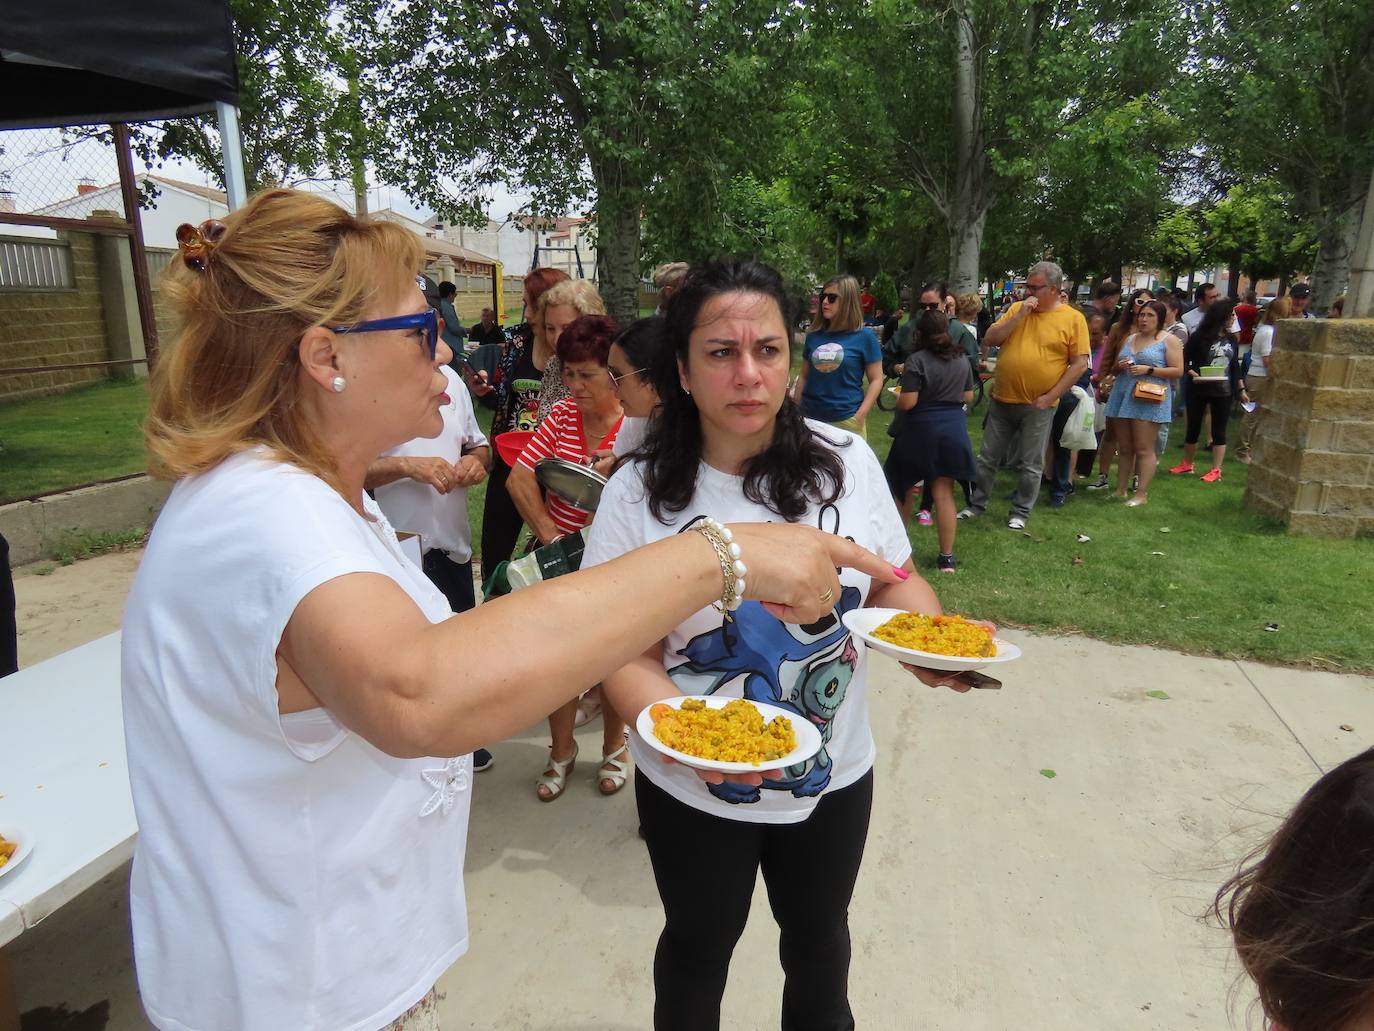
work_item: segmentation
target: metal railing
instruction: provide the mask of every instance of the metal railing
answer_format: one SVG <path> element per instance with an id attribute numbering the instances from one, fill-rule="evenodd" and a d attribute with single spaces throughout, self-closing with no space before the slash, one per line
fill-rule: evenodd
<path id="1" fill-rule="evenodd" d="M 0 288 L 41 290 L 72 289 L 75 285 L 69 246 L 64 242 L 39 239 L 25 239 L 0 238 Z"/>

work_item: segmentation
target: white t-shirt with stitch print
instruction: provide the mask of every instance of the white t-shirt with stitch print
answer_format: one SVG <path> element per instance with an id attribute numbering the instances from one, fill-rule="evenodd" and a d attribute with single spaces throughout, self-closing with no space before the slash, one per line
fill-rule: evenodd
<path id="1" fill-rule="evenodd" d="M 812 626 L 784 625 L 757 602 L 745 602 L 728 625 L 714 607 L 702 608 L 666 636 L 662 662 L 682 693 L 743 697 L 788 708 L 811 721 L 820 729 L 825 746 L 815 759 L 758 789 L 708 785 L 683 765 L 663 765 L 631 726 L 630 747 L 640 772 L 672 796 L 693 808 L 729 819 L 774 824 L 801 822 L 811 814 L 822 792 L 847 787 L 872 769 L 875 753 L 866 698 L 867 652 L 833 615 Z M 591 527 L 582 566 L 589 567 L 682 531 L 707 515 L 724 523 L 781 521 L 779 516 L 743 497 L 742 479 L 700 464 L 694 496 L 685 509 L 662 524 L 653 517 L 645 496 L 639 462 L 618 469 L 606 487 Z M 807 425 L 835 446 L 845 463 L 846 479 L 842 496 L 833 504 L 811 507 L 799 521 L 848 537 L 900 567 L 912 551 L 877 458 L 862 439 L 844 430 L 809 420 Z M 871 577 L 847 568 L 839 576 L 843 590 L 836 608 L 840 613 L 864 605 L 871 590 Z"/>

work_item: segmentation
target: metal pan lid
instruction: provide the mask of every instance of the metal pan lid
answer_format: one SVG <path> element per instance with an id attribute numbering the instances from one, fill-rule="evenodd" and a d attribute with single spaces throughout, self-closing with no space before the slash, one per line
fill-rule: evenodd
<path id="1" fill-rule="evenodd" d="M 555 494 L 572 507 L 582 512 L 591 513 L 595 512 L 607 479 L 588 467 L 560 458 L 545 458 L 535 463 L 535 474 L 538 481 L 545 489 Z"/>

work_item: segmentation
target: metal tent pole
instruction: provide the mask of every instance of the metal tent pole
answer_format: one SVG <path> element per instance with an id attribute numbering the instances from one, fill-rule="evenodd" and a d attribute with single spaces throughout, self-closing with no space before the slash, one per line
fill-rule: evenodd
<path id="1" fill-rule="evenodd" d="M 223 102 L 216 102 L 216 108 L 221 139 L 224 163 L 224 176 L 229 211 L 243 206 L 247 199 L 242 140 L 237 107 Z"/>
<path id="2" fill-rule="evenodd" d="M 150 369 L 156 360 L 158 345 L 158 334 L 149 277 L 137 187 L 132 161 L 129 127 L 122 122 L 112 125 L 125 219 L 130 228 L 129 243 L 135 292 L 144 342 L 144 350 Z"/>

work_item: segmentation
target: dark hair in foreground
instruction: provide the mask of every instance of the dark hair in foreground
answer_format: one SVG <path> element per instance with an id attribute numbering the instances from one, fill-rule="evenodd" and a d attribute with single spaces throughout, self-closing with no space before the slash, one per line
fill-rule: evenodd
<path id="1" fill-rule="evenodd" d="M 1240 961 L 1255 983 L 1266 1018 L 1291 1031 L 1338 1031 L 1374 1014 L 1374 834 L 1374 749 L 1370 749 L 1324 774 L 1307 793 L 1269 841 L 1245 859 L 1239 872 L 1220 887 L 1210 912 L 1231 932 Z"/>
<path id="2" fill-rule="evenodd" d="M 1194 365 L 1202 363 L 1208 355 L 1213 344 L 1222 337 L 1229 334 L 1235 305 L 1235 301 L 1228 299 L 1219 299 L 1210 306 L 1185 345 L 1185 353 L 1188 362 Z"/>
<path id="3" fill-rule="evenodd" d="M 663 406 L 650 422 L 646 439 L 640 451 L 643 479 L 651 512 L 660 522 L 685 510 L 695 492 L 703 445 L 699 413 L 693 400 L 681 387 L 678 364 L 689 365 L 689 339 L 707 302 L 732 292 L 760 295 L 777 306 L 786 350 L 790 351 L 788 304 L 782 277 L 769 266 L 749 260 L 727 260 L 694 266 L 667 304 L 663 341 L 652 367 L 652 381 Z M 800 519 L 810 504 L 835 502 L 844 490 L 845 470 L 841 458 L 806 424 L 798 404 L 788 395 L 777 415 L 772 443 L 743 467 L 744 497 L 788 520 Z"/>
<path id="4" fill-rule="evenodd" d="M 918 344 L 915 350 L 930 350 L 937 358 L 950 359 L 964 356 L 963 348 L 954 343 L 948 331 L 948 319 L 941 311 L 927 310 L 921 313 L 915 328 Z"/>
<path id="5" fill-rule="evenodd" d="M 660 314 L 635 320 L 616 337 L 614 343 L 620 347 L 632 366 L 646 371 L 637 374 L 636 378 L 651 384 L 652 368 L 659 354 L 664 348 L 664 318 Z"/>

